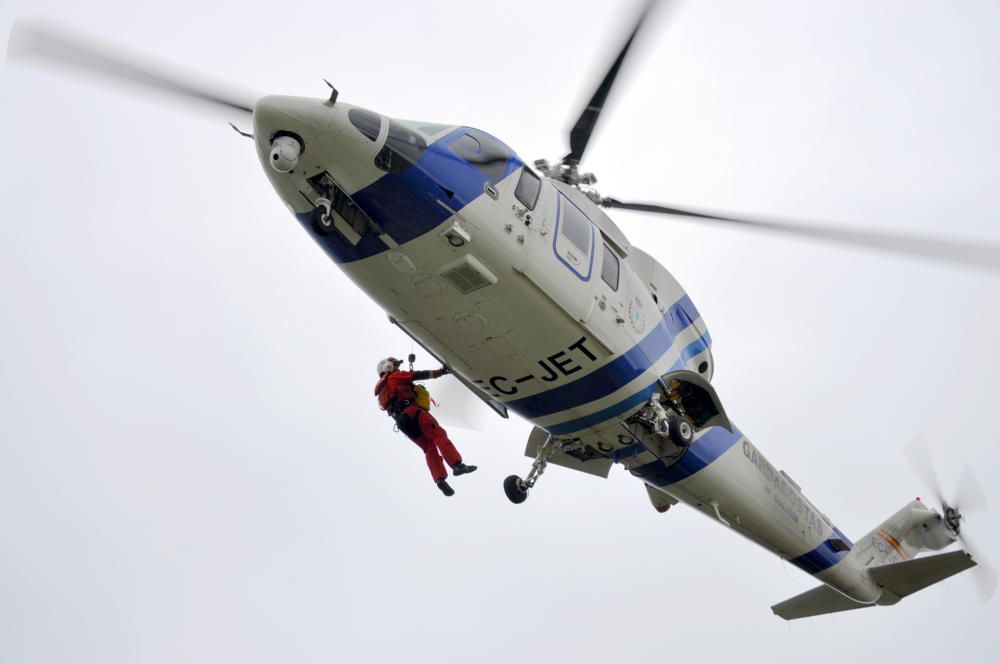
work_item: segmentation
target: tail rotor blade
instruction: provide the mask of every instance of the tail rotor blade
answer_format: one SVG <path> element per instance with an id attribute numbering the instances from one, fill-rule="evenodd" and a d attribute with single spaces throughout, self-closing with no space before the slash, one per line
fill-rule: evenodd
<path id="1" fill-rule="evenodd" d="M 967 464 L 963 469 L 959 486 L 955 496 L 955 503 L 963 514 L 967 513 L 986 512 L 989 508 L 988 501 L 981 485 L 970 467 Z"/>
<path id="2" fill-rule="evenodd" d="M 984 559 L 979 558 L 977 567 L 974 573 L 978 592 L 984 604 L 990 602 L 995 593 L 998 583 L 998 579 L 996 571 L 991 565 L 986 564 Z"/>
<path id="3" fill-rule="evenodd" d="M 995 593 L 998 583 L 998 574 L 988 559 L 980 554 L 980 549 L 969 540 L 968 536 L 963 533 L 960 537 L 963 546 L 977 564 L 973 569 L 974 579 L 978 592 L 983 603 L 988 603 Z"/>
<path id="4" fill-rule="evenodd" d="M 175 70 L 136 54 L 110 48 L 95 41 L 45 24 L 16 22 L 11 32 L 7 53 L 7 61 L 39 60 L 80 71 L 100 74 L 113 80 L 152 90 L 171 94 L 176 98 L 208 104 L 248 113 L 252 112 L 255 96 L 234 89 L 224 84 L 199 77 L 190 73 Z"/>
<path id="5" fill-rule="evenodd" d="M 933 464 L 925 437 L 920 433 L 910 439 L 904 447 L 904 454 L 913 469 L 923 481 L 932 493 L 939 505 L 946 506 L 950 503 L 961 512 L 985 511 L 987 507 L 987 500 L 980 484 L 969 467 L 965 466 L 959 491 L 954 502 L 944 500 L 936 470 Z M 997 587 L 998 579 L 996 571 L 987 559 L 979 553 L 979 549 L 968 538 L 964 515 L 962 514 L 963 527 L 955 530 L 963 547 L 976 563 L 972 573 L 979 595 L 984 603 L 990 601 Z"/>
<path id="6" fill-rule="evenodd" d="M 904 448 L 904 455 L 913 469 L 932 493 L 935 500 L 939 505 L 943 505 L 945 501 L 939 480 L 930 455 L 929 449 L 923 434 L 919 434 L 909 439 Z"/>
<path id="7" fill-rule="evenodd" d="M 989 603 L 994 595 L 997 587 L 998 581 L 996 570 L 990 565 L 986 564 L 984 559 L 979 558 L 975 574 L 975 578 L 978 592 L 983 603 Z"/>

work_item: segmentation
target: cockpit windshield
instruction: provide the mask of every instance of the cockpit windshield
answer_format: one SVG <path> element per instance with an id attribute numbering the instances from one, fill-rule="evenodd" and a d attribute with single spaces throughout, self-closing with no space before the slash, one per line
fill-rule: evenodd
<path id="1" fill-rule="evenodd" d="M 376 156 L 374 162 L 375 167 L 388 173 L 403 173 L 407 171 L 417 162 L 427 149 L 427 141 L 415 131 L 396 121 L 389 120 L 389 130 L 385 144 Z"/>
<path id="2" fill-rule="evenodd" d="M 367 138 L 371 141 L 376 141 L 381 131 L 382 119 L 379 115 L 370 111 L 360 108 L 351 108 L 348 112 L 348 117 L 351 124 Z"/>
<path id="3" fill-rule="evenodd" d="M 417 121 L 404 121 L 405 124 L 422 132 L 432 138 L 435 138 L 453 129 L 455 126 Z"/>
<path id="4" fill-rule="evenodd" d="M 500 181 L 503 177 L 507 168 L 508 161 L 513 155 L 510 149 L 505 145 L 486 133 L 472 128 L 464 128 L 464 133 L 450 144 L 449 148 L 453 153 L 474 166 L 494 184 Z"/>

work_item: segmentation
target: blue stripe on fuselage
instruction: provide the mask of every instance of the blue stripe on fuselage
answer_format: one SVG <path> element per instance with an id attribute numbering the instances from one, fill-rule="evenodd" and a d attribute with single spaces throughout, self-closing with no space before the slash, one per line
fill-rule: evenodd
<path id="1" fill-rule="evenodd" d="M 734 426 L 732 431 L 718 426 L 710 428 L 691 444 L 680 460 L 669 466 L 659 459 L 651 463 L 632 469 L 631 473 L 654 485 L 661 488 L 688 478 L 708 466 L 733 446 L 742 437 L 742 433 Z"/>
<path id="2" fill-rule="evenodd" d="M 735 445 L 742 437 L 742 433 L 734 427 L 732 432 L 720 427 L 711 427 L 693 443 L 679 461 L 669 466 L 659 459 L 631 470 L 632 474 L 655 486 L 663 488 L 692 476 L 710 465 Z M 830 536 L 812 550 L 789 561 L 809 574 L 815 574 L 836 565 L 849 554 L 854 545 L 842 531 L 834 527 Z M 839 539 L 846 545 L 846 550 L 840 550 L 832 544 L 834 539 Z"/>
<path id="3" fill-rule="evenodd" d="M 542 428 L 550 434 L 556 436 L 560 436 L 579 431 L 588 427 L 597 425 L 636 407 L 648 400 L 657 386 L 656 381 L 640 391 L 613 405 L 596 412 L 563 423 L 544 426 Z"/>
<path id="4" fill-rule="evenodd" d="M 430 145 L 414 166 L 403 173 L 387 173 L 370 185 L 352 194 L 351 198 L 387 234 L 397 243 L 402 245 L 436 228 L 451 216 L 451 212 L 438 203 L 439 199 L 454 211 L 459 211 L 483 193 L 485 184 L 492 181 L 480 170 L 451 151 L 448 147 L 465 133 L 474 132 L 478 135 L 485 133 L 462 127 Z M 308 225 L 308 214 L 297 214 L 298 219 L 334 261 L 344 263 L 363 259 L 389 249 L 386 244 L 373 235 L 366 236 L 357 246 L 352 246 L 336 233 L 324 236 L 318 235 Z M 501 177 L 506 177 L 522 166 L 523 162 L 511 150 Z"/>
<path id="5" fill-rule="evenodd" d="M 815 574 L 829 568 L 838 563 L 849 554 L 854 544 L 838 529 L 834 527 L 831 536 L 811 551 L 790 560 L 791 563 L 810 574 Z M 832 543 L 832 539 L 841 539 L 848 548 L 845 550 L 838 550 Z"/>
<path id="6" fill-rule="evenodd" d="M 589 374 L 567 384 L 527 397 L 504 403 L 506 407 L 528 419 L 534 419 L 566 410 L 603 398 L 628 384 L 653 366 L 673 345 L 675 337 L 697 319 L 698 313 L 689 297 L 685 295 L 667 310 L 653 329 L 637 344 L 617 358 Z"/>
<path id="7" fill-rule="evenodd" d="M 622 414 L 638 406 L 649 399 L 659 383 L 658 379 L 636 393 L 618 402 L 599 411 L 562 423 L 542 426 L 551 435 L 563 435 L 598 425 L 611 418 Z M 667 373 L 678 370 L 684 367 L 690 358 L 710 348 L 710 336 L 707 332 L 682 350 L 681 355 L 667 371 Z"/>
<path id="8" fill-rule="evenodd" d="M 363 237 L 357 246 L 353 246 L 342 237 L 337 231 L 324 235 L 317 233 L 310 221 L 311 213 L 296 213 L 295 216 L 304 229 L 308 232 L 333 261 L 340 263 L 348 262 L 377 254 L 389 248 L 379 237 L 372 233 Z"/>

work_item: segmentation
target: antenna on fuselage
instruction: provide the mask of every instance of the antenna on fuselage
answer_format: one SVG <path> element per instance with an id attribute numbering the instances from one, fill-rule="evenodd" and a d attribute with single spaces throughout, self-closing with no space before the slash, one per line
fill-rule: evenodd
<path id="1" fill-rule="evenodd" d="M 236 125 L 231 122 L 227 123 L 232 127 L 234 131 L 235 131 L 242 136 L 248 138 L 253 139 L 253 134 L 245 132 L 239 129 Z"/>
<path id="2" fill-rule="evenodd" d="M 323 79 L 330 89 L 331 89 L 331 93 L 328 101 L 331 105 L 335 104 L 339 94 L 338 90 L 326 79 Z"/>

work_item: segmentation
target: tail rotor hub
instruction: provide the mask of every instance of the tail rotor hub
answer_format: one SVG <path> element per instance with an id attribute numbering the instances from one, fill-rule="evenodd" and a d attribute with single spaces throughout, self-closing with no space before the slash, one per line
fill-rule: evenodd
<path id="1" fill-rule="evenodd" d="M 960 535 L 962 515 L 957 508 L 945 504 L 943 507 L 943 518 L 948 528 L 956 535 Z"/>

